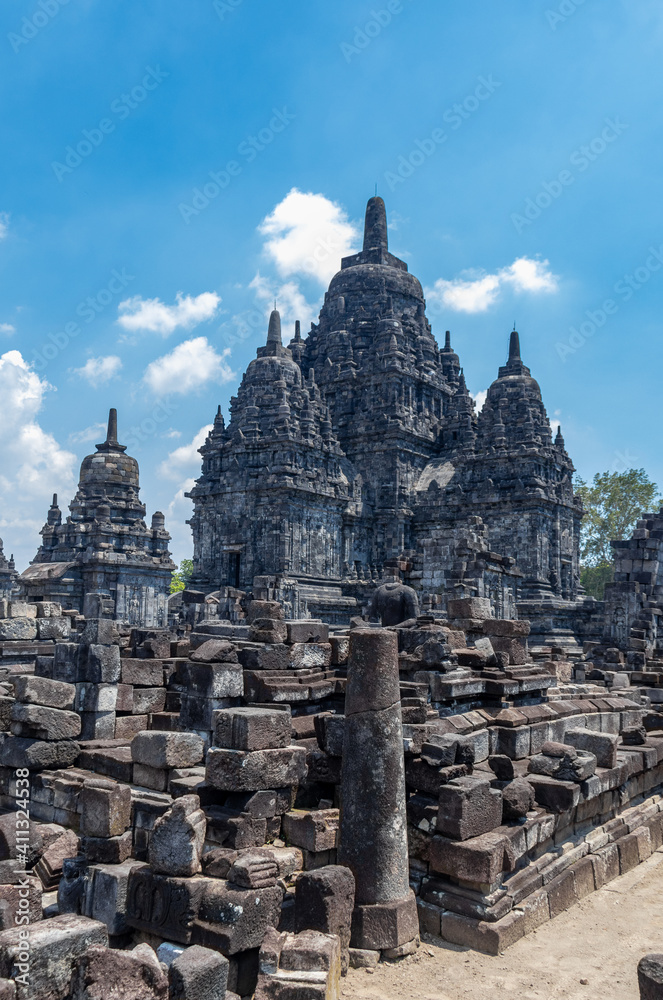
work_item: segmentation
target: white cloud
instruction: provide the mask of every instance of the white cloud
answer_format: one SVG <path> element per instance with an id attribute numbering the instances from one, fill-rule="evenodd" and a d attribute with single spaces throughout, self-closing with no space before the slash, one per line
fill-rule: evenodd
<path id="1" fill-rule="evenodd" d="M 13 334 L 15 332 L 15 328 L 12 324 L 4 323 L 0 323 L 0 333 L 3 333 L 9 335 Z"/>
<path id="2" fill-rule="evenodd" d="M 0 355 L 0 397 L 3 401 L 3 418 L 0 424 L 0 523 L 7 553 L 14 552 L 19 570 L 24 569 L 35 554 L 40 541 L 38 531 L 44 522 L 53 491 L 60 493 L 63 501 L 68 502 L 75 488 L 76 455 L 61 448 L 54 436 L 43 430 L 37 419 L 46 394 L 52 387 L 32 370 L 19 351 L 13 350 Z"/>
<path id="3" fill-rule="evenodd" d="M 0 213 L 0 240 L 4 239 L 8 235 L 9 217 L 9 213 Z"/>
<path id="4" fill-rule="evenodd" d="M 212 319 L 215 315 L 221 302 L 220 296 L 213 292 L 206 292 L 194 297 L 177 292 L 175 305 L 167 305 L 157 298 L 144 300 L 138 295 L 122 301 L 118 307 L 118 324 L 126 330 L 134 333 L 143 331 L 160 333 L 165 338 L 179 328 L 189 331 L 202 322 Z"/>
<path id="5" fill-rule="evenodd" d="M 434 284 L 432 288 L 426 289 L 426 297 L 432 305 L 457 311 L 471 313 L 485 312 L 494 304 L 505 287 L 511 287 L 516 293 L 550 293 L 558 290 L 558 278 L 550 270 L 548 260 L 539 260 L 522 257 L 517 259 L 510 265 L 492 274 L 474 270 L 464 271 L 459 277 L 449 280 L 440 278 Z"/>
<path id="6" fill-rule="evenodd" d="M 263 306 L 266 319 L 274 306 L 275 300 L 284 326 L 283 337 L 286 346 L 290 338 L 285 327 L 300 319 L 304 333 L 318 312 L 317 307 L 308 303 L 298 284 L 292 281 L 279 284 L 263 276 L 258 272 L 248 286 L 254 291 L 257 302 Z M 265 322 L 264 334 L 266 338 L 267 326 Z"/>
<path id="7" fill-rule="evenodd" d="M 147 367 L 144 374 L 144 383 L 159 396 L 174 393 L 183 394 L 200 389 L 210 382 L 224 383 L 235 379 L 235 374 L 230 368 L 226 360 L 230 353 L 229 347 L 219 354 L 204 336 L 185 341 L 174 348 L 172 352 L 154 360 Z"/>
<path id="8" fill-rule="evenodd" d="M 73 373 L 86 380 L 94 387 L 109 381 L 119 373 L 123 366 L 121 359 L 117 356 L 104 356 L 106 357 L 89 358 L 82 368 L 72 369 Z"/>
<path id="9" fill-rule="evenodd" d="M 173 560 L 178 564 L 185 558 L 192 558 L 193 546 L 191 530 L 187 522 L 191 517 L 193 510 L 192 501 L 185 497 L 185 493 L 190 491 L 195 483 L 195 479 L 190 477 L 180 484 L 174 496 L 165 511 L 167 528 L 171 535 L 170 548 Z"/>
<path id="10" fill-rule="evenodd" d="M 481 410 L 486 402 L 487 394 L 487 390 L 482 390 L 475 393 L 470 393 L 471 398 L 474 400 L 477 412 Z"/>
<path id="11" fill-rule="evenodd" d="M 107 428 L 106 423 L 96 423 L 76 432 L 70 434 L 68 440 L 71 445 L 86 444 L 91 442 L 95 442 L 99 440 L 105 440 Z"/>
<path id="12" fill-rule="evenodd" d="M 200 473 L 201 457 L 198 450 L 204 443 L 213 425 L 209 424 L 204 426 L 197 432 L 192 441 L 173 450 L 159 466 L 159 475 L 164 478 L 182 482 L 183 477 L 189 476 L 193 473 Z"/>
<path id="13" fill-rule="evenodd" d="M 356 225 L 349 220 L 343 208 L 323 195 L 310 192 L 306 193 L 293 188 L 263 221 L 258 228 L 260 233 L 267 238 L 264 245 L 265 253 L 274 264 L 281 277 L 301 276 L 312 277 L 325 286 L 339 269 L 341 258 L 355 251 L 359 245 L 360 232 Z"/>

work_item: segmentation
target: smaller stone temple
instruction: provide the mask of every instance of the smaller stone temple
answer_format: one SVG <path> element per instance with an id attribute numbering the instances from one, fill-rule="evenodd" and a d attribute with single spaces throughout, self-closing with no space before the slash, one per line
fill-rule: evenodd
<path id="1" fill-rule="evenodd" d="M 54 601 L 69 609 L 83 610 L 86 595 L 100 594 L 108 616 L 129 624 L 151 627 L 166 625 L 169 587 L 175 564 L 171 561 L 164 515 L 159 511 L 153 515 L 150 527 L 145 522 L 146 507 L 139 500 L 139 468 L 136 460 L 125 454 L 127 447 L 117 442 L 117 410 L 110 409 L 106 441 L 97 445 L 95 453 L 83 459 L 78 490 L 69 507 L 70 513 L 64 520 L 55 494 L 41 533 L 42 543 L 35 558 L 19 579 L 21 591 L 30 601 Z"/>
<path id="2" fill-rule="evenodd" d="M 15 568 L 14 555 L 10 556 L 9 561 L 4 554 L 4 543 L 0 537 L 0 599 L 10 599 L 15 594 L 18 574 Z"/>

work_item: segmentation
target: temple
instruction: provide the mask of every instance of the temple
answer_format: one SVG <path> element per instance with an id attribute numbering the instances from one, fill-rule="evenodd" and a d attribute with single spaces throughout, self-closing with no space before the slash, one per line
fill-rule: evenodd
<path id="1" fill-rule="evenodd" d="M 41 533 L 42 543 L 32 563 L 19 577 L 21 592 L 30 601 L 54 601 L 69 609 L 83 610 L 86 596 L 99 595 L 106 615 L 134 625 L 153 626 L 165 625 L 171 574 L 175 567 L 168 549 L 170 536 L 165 529 L 164 514 L 156 511 L 148 528 L 144 520 L 146 509 L 139 499 L 139 468 L 136 460 L 125 454 L 127 447 L 117 442 L 117 410 L 110 409 L 106 440 L 96 446 L 96 452 L 82 461 L 78 489 L 64 521 L 55 494 Z"/>
<path id="2" fill-rule="evenodd" d="M 327 291 L 318 322 L 303 339 L 298 325 L 288 347 L 283 345 L 278 311 L 271 314 L 266 346 L 259 348 L 232 400 L 228 427 L 219 411 L 203 448 L 203 472 L 193 488 L 194 586 L 209 593 L 228 586 L 282 600 L 294 616 L 310 614 L 341 622 L 363 605 L 376 584 L 398 568 L 404 582 L 416 589 L 423 609 L 444 608 L 449 597 L 490 597 L 498 614 L 515 617 L 518 604 L 525 601 L 530 619 L 534 605 L 555 609 L 556 629 L 564 631 L 562 619 L 580 600 L 578 546 L 582 507 L 572 488 L 573 467 L 560 431 L 553 437 L 539 387 L 521 357 L 518 332 L 511 332 L 508 356 L 477 415 L 448 331 L 441 349 L 432 334 L 421 284 L 388 249 L 386 209 L 381 197 L 368 200 L 362 252 L 344 258 Z"/>

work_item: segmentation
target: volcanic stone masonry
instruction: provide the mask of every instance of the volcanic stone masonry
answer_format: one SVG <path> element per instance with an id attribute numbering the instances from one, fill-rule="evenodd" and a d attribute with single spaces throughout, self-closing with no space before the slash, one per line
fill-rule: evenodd
<path id="1" fill-rule="evenodd" d="M 193 489 L 194 590 L 205 593 L 253 592 L 262 587 L 285 605 L 288 618 L 310 616 L 344 624 L 367 603 L 375 586 L 397 565 L 424 610 L 444 610 L 449 597 L 490 597 L 498 614 L 514 618 L 520 605 L 544 642 L 554 636 L 572 645 L 578 639 L 593 638 L 588 620 L 596 610 L 579 587 L 578 544 L 582 507 L 572 488 L 572 467 L 560 430 L 553 439 L 539 387 L 521 358 L 518 333 L 511 333 L 508 357 L 477 415 L 448 332 L 443 349 L 438 347 L 426 316 L 422 287 L 403 262 L 388 251 L 386 210 L 381 197 L 367 202 L 363 250 L 343 260 L 327 291 L 318 321 L 304 339 L 297 323 L 294 338 L 283 347 L 279 313 L 272 312 L 266 346 L 259 348 L 231 402 L 228 427 L 219 411 L 202 450 L 202 472 Z"/>
<path id="2" fill-rule="evenodd" d="M 293 1000 L 337 1000 L 347 968 L 373 968 L 380 960 L 408 960 L 423 935 L 494 954 L 663 848 L 663 714 L 657 697 L 663 673 L 634 665 L 619 649 L 588 642 L 585 652 L 531 642 L 528 620 L 495 618 L 489 598 L 450 598 L 446 617 L 426 612 L 384 627 L 357 617 L 346 627 L 311 619 L 286 619 L 282 605 L 266 598 L 242 604 L 243 623 L 203 620 L 178 630 L 134 628 L 100 616 L 105 602 L 89 598 L 87 618 L 54 602 L 0 601 L 0 996 L 22 1000 L 103 1000 L 111 982 L 117 1000 Z M 649 954 L 637 968 L 643 998 L 661 997 L 663 957 Z M 379 608 L 387 616 L 412 604 L 390 585 Z"/>
<path id="3" fill-rule="evenodd" d="M 103 600 L 103 614 L 134 625 L 161 626 L 167 624 L 167 601 L 174 564 L 168 550 L 170 535 L 166 532 L 164 514 L 154 513 L 149 529 L 144 521 L 145 507 L 139 500 L 139 471 L 137 461 L 125 454 L 127 448 L 117 442 L 117 410 L 110 409 L 106 441 L 97 446 L 95 453 L 82 461 L 78 490 L 70 506 L 70 515 L 63 521 L 56 494 L 41 532 L 42 543 L 32 564 L 21 574 L 18 582 L 20 593 L 31 601 L 54 601 L 69 609 L 83 613 L 88 596 Z"/>

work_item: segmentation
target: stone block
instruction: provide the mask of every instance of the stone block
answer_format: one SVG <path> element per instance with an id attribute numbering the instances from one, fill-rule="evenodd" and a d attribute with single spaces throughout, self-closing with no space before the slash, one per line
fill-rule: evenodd
<path id="1" fill-rule="evenodd" d="M 321 669 L 326 670 L 331 664 L 331 646 L 327 643 L 320 643 L 308 642 L 306 643 L 295 643 L 289 647 L 288 666 L 293 669 Z"/>
<path id="2" fill-rule="evenodd" d="M 155 768 L 148 765 L 138 763 L 134 763 L 132 779 L 134 784 L 140 787 L 149 789 L 160 792 L 164 792 L 168 790 L 170 777 L 169 770 L 161 768 Z"/>
<path id="3" fill-rule="evenodd" d="M 28 768 L 34 770 L 65 768 L 73 764 L 80 752 L 78 744 L 70 740 L 49 742 L 36 739 L 27 739 L 19 737 L 12 737 L 5 739 L 0 748 L 0 764 L 5 767 L 16 768 Z"/>
<path id="4" fill-rule="evenodd" d="M 228 869 L 226 877 L 228 882 L 239 888 L 250 889 L 259 889 L 276 885 L 279 875 L 279 870 L 276 860 L 265 851 L 259 849 L 249 850 L 239 852 Z M 208 865 L 206 872 L 211 873 Z"/>
<path id="5" fill-rule="evenodd" d="M 108 942 L 107 928 L 103 923 L 70 913 L 65 913 L 33 924 L 27 932 L 24 928 L 14 928 L 0 932 L 0 977 L 15 979 L 21 972 L 19 957 L 23 950 L 22 945 L 29 934 L 30 949 L 29 976 L 29 987 L 18 991 L 17 996 L 23 1000 L 66 1000 L 71 996 L 70 985 L 78 960 L 94 945 L 106 946 Z"/>
<path id="6" fill-rule="evenodd" d="M 460 598 L 458 599 L 451 599 L 447 601 L 448 614 L 450 618 L 467 619 L 490 619 L 492 615 L 491 601 L 487 598 Z"/>
<path id="7" fill-rule="evenodd" d="M 620 738 L 615 734 L 597 732 L 586 728 L 567 728 L 565 735 L 565 743 L 592 754 L 597 758 L 597 766 L 603 768 L 614 768 L 617 763 L 617 745 Z"/>
<path id="8" fill-rule="evenodd" d="M 490 727 L 490 755 L 505 755 L 515 760 L 523 759 L 530 755 L 531 743 L 530 727 L 526 725 L 513 728 L 509 727 L 495 726 Z"/>
<path id="9" fill-rule="evenodd" d="M 597 850 L 589 856 L 592 863 L 596 890 L 600 888 L 620 875 L 619 858 L 619 853 L 617 845 L 613 843 Z"/>
<path id="10" fill-rule="evenodd" d="M 123 834 L 107 838 L 87 837 L 83 838 L 82 851 L 90 864 L 120 865 L 131 857 L 133 845 L 133 833 L 130 828 Z"/>
<path id="11" fill-rule="evenodd" d="M 349 649 L 349 636 L 331 636 L 329 640 L 332 653 L 332 665 L 344 665 L 348 663 Z"/>
<path id="12" fill-rule="evenodd" d="M 551 919 L 553 919 L 578 901 L 575 884 L 575 874 L 572 868 L 555 877 L 547 886 Z"/>
<path id="13" fill-rule="evenodd" d="M 69 617 L 54 617 L 50 618 L 37 618 L 37 629 L 38 639 L 42 641 L 67 641 L 71 634 L 71 623 Z"/>
<path id="14" fill-rule="evenodd" d="M 87 711 L 80 713 L 81 727 L 80 739 L 85 741 L 114 739 L 115 729 L 115 711 Z"/>
<path id="15" fill-rule="evenodd" d="M 459 879 L 476 883 L 491 884 L 501 877 L 502 872 L 512 870 L 513 864 L 509 856 L 510 848 L 508 840 L 501 834 L 491 832 L 469 840 L 460 842 L 437 835 L 433 837 L 430 847 L 430 866 L 433 871 Z"/>
<path id="16" fill-rule="evenodd" d="M 277 709 L 272 710 L 260 708 L 240 707 L 219 710 L 214 712 L 214 743 L 218 747 L 252 751 L 287 747 L 291 741 L 291 721 L 290 712 Z"/>
<path id="17" fill-rule="evenodd" d="M 42 886 L 39 878 L 23 874 L 20 884 L 0 884 L 0 931 L 16 927 L 20 918 L 27 916 L 31 925 L 42 919 Z M 25 920 L 20 921 L 24 924 Z"/>
<path id="18" fill-rule="evenodd" d="M 535 801 L 534 790 L 530 782 L 525 779 L 517 779 L 508 783 L 502 790 L 502 808 L 503 821 L 507 822 L 522 819 L 534 808 Z"/>
<path id="19" fill-rule="evenodd" d="M 340 941 L 342 973 L 347 972 L 349 961 L 349 949 L 355 893 L 355 881 L 352 872 L 347 868 L 340 866 L 327 866 L 301 874 L 297 880 L 295 890 L 295 933 L 310 929 L 323 933 L 337 935 Z"/>
<path id="20" fill-rule="evenodd" d="M 288 644 L 301 643 L 327 643 L 329 638 L 329 626 L 321 621 L 312 619 L 306 619 L 304 620 L 290 620 L 286 621 L 287 631 L 287 637 L 286 641 Z"/>
<path id="21" fill-rule="evenodd" d="M 663 1000 L 663 955 L 651 953 L 645 956 L 638 963 L 637 971 L 640 1000 Z"/>
<path id="22" fill-rule="evenodd" d="M 139 949 L 147 949 L 147 945 L 142 945 L 130 952 L 98 946 L 93 946 L 83 955 L 78 958 L 77 966 L 72 985 L 73 991 L 71 995 L 78 1000 L 104 1000 L 115 991 L 114 984 L 118 984 L 122 992 L 119 996 L 137 1000 L 168 1000 L 168 980 L 156 959 L 152 960 L 144 958 Z"/>
<path id="23" fill-rule="evenodd" d="M 171 1000 L 221 1000 L 226 995 L 229 967 L 228 959 L 216 951 L 196 945 L 191 945 L 175 957 L 170 963 L 169 970 L 170 996 Z"/>
<path id="24" fill-rule="evenodd" d="M 50 707 L 57 709 L 69 709 L 73 708 L 76 690 L 74 685 L 41 677 L 26 674 L 17 676 L 14 681 L 14 692 L 16 700 L 20 702 Z"/>
<path id="25" fill-rule="evenodd" d="M 165 688 L 148 688 L 134 687 L 133 696 L 132 714 L 139 715 L 157 713 L 161 712 L 165 709 L 166 693 Z"/>
<path id="26" fill-rule="evenodd" d="M 193 942 L 218 950 L 228 956 L 260 946 L 269 928 L 275 928 L 279 922 L 284 889 L 278 885 L 261 889 L 242 889 L 222 880 L 214 879 L 205 879 L 206 884 L 197 919 L 193 927 Z"/>
<path id="27" fill-rule="evenodd" d="M 499 921 L 495 922 L 480 921 L 467 916 L 449 912 L 441 915 L 441 937 L 449 942 L 491 955 L 498 955 L 522 937 L 525 932 L 525 918 L 522 911 L 512 911 Z"/>
<path id="28" fill-rule="evenodd" d="M 338 1000 L 341 969 L 340 946 L 337 936 L 323 934 L 310 929 L 296 935 L 287 933 L 269 932 L 262 943 L 259 958 L 259 974 L 254 1000 Z"/>
<path id="29" fill-rule="evenodd" d="M 158 874 L 173 876 L 192 876 L 200 871 L 200 860 L 205 839 L 207 821 L 204 813 L 200 808 L 200 801 L 198 795 L 185 795 L 175 801 L 172 807 L 156 820 L 148 848 L 148 861 L 152 870 Z"/>
<path id="30" fill-rule="evenodd" d="M 22 601 L 12 601 L 8 602 L 7 611 L 7 619 L 37 619 L 37 609 L 36 604 Z"/>
<path id="31" fill-rule="evenodd" d="M 58 709 L 45 707 L 38 705 L 15 702 L 11 712 L 11 728 L 13 735 L 52 741 L 75 739 L 81 733 L 81 720 L 77 713 Z"/>
<path id="32" fill-rule="evenodd" d="M 38 619 L 53 619 L 62 617 L 62 607 L 59 603 L 43 601 L 45 602 L 35 602 L 34 605 L 37 610 L 37 615 Z"/>
<path id="33" fill-rule="evenodd" d="M 206 780 L 213 787 L 228 791 L 252 791 L 301 784 L 307 775 L 306 752 L 304 748 L 291 746 L 286 748 L 254 751 L 246 751 L 221 748 L 211 748 L 208 752 L 206 762 Z"/>
<path id="34" fill-rule="evenodd" d="M 308 851 L 315 852 L 332 850 L 337 847 L 337 843 L 339 820 L 339 809 L 322 809 L 314 811 L 296 809 L 284 814 L 282 820 L 282 830 L 286 841 L 290 844 Z"/>
<path id="35" fill-rule="evenodd" d="M 277 643 L 285 643 L 287 639 L 287 627 L 285 622 L 281 620 L 266 618 L 256 618 L 251 622 L 249 632 L 249 640 L 254 642 Z"/>
<path id="36" fill-rule="evenodd" d="M 353 914 L 351 933 L 351 943 L 354 948 L 377 950 L 395 948 L 418 937 L 419 927 L 415 894 L 411 892 L 402 899 L 381 903 L 356 905 Z"/>
<path id="37" fill-rule="evenodd" d="M 247 623 L 251 624 L 257 619 L 262 619 L 283 620 L 283 609 L 279 602 L 266 600 L 254 600 L 249 603 L 247 611 Z"/>
<path id="38" fill-rule="evenodd" d="M 119 646 L 95 643 L 88 646 L 84 666 L 85 680 L 95 683 L 117 683 L 121 676 L 121 662 Z"/>
<path id="39" fill-rule="evenodd" d="M 157 768 L 177 768 L 192 767 L 203 760 L 204 746 L 202 738 L 195 734 L 189 733 L 176 733 L 147 731 L 136 734 L 131 743 L 132 758 L 135 762 Z"/>
<path id="40" fill-rule="evenodd" d="M 121 658 L 121 680 L 123 684 L 160 688 L 164 686 L 164 678 L 163 661 L 154 659 Z"/>
<path id="41" fill-rule="evenodd" d="M 619 868 L 622 875 L 636 867 L 640 862 L 640 852 L 637 834 L 633 833 L 620 838 L 617 843 L 617 847 L 619 852 Z"/>
<path id="42" fill-rule="evenodd" d="M 56 643 L 54 653 L 50 676 L 56 680 L 69 683 L 74 683 L 80 679 L 79 675 L 82 670 L 86 654 L 86 650 L 77 643 Z"/>
<path id="43" fill-rule="evenodd" d="M 487 833 L 502 823 L 502 795 L 500 791 L 492 789 L 489 780 L 482 777 L 468 776 L 458 778 L 440 787 L 439 796 L 439 807 L 437 815 L 437 832 L 452 839 L 463 841 Z"/>
<path id="44" fill-rule="evenodd" d="M 31 641 L 37 639 L 37 623 L 36 618 L 30 617 L 15 617 L 0 620 L 0 641 Z"/>
<path id="45" fill-rule="evenodd" d="M 114 738 L 131 741 L 138 733 L 146 730 L 149 718 L 145 715 L 137 716 L 129 715 L 127 716 L 115 716 Z"/>
<path id="46" fill-rule="evenodd" d="M 92 837 L 112 837 L 122 835 L 130 824 L 131 816 L 131 790 L 129 786 L 119 784 L 110 780 L 100 778 L 86 780 L 80 793 L 79 802 L 81 813 L 81 835 Z"/>
<path id="47" fill-rule="evenodd" d="M 132 870 L 144 868 L 144 863 L 128 859 L 121 863 L 115 864 L 93 864 L 88 871 L 88 878 L 83 906 L 85 915 L 106 925 L 109 935 L 117 935 L 125 933 L 128 928 L 126 922 L 127 894 L 129 879 Z"/>
<path id="48" fill-rule="evenodd" d="M 116 712 L 118 686 L 114 684 L 99 684 L 88 682 L 76 683 L 76 711 L 80 713 L 88 712 L 97 713 Z"/>
<path id="49" fill-rule="evenodd" d="M 191 944 L 194 921 L 198 915 L 204 890 L 216 885 L 219 881 L 200 876 L 181 878 L 159 875 L 145 867 L 131 869 L 128 882 L 126 912 L 126 922 L 130 926 L 180 944 Z"/>
<path id="50" fill-rule="evenodd" d="M 184 663 L 177 674 L 189 697 L 217 698 L 240 697 L 243 693 L 243 672 L 241 664 L 227 663 L 197 663 L 190 661 Z"/>

